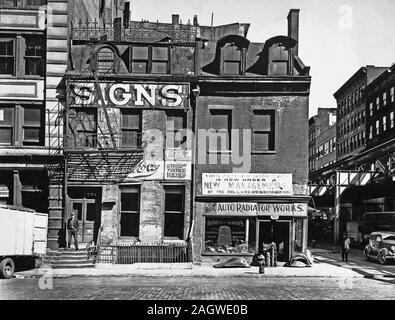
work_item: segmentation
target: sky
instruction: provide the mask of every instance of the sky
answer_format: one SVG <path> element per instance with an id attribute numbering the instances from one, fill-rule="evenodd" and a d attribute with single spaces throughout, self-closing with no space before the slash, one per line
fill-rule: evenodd
<path id="1" fill-rule="evenodd" d="M 183 23 L 187 23 L 189 18 L 193 22 L 193 16 L 197 14 L 200 25 L 211 25 L 211 15 L 214 14 L 214 26 L 238 22 L 251 24 L 247 37 L 252 42 L 265 42 L 265 40 L 278 35 L 287 35 L 287 18 L 290 8 L 300 9 L 299 34 L 299 56 L 306 65 L 311 67 L 312 83 L 311 87 L 309 117 L 317 114 L 317 107 L 336 107 L 336 102 L 332 95 L 362 66 L 371 65 L 388 67 L 395 63 L 395 0 L 389 0 L 211 0 L 131 0 L 131 19 L 139 21 L 142 19 L 170 23 L 172 14 L 179 14 Z"/>

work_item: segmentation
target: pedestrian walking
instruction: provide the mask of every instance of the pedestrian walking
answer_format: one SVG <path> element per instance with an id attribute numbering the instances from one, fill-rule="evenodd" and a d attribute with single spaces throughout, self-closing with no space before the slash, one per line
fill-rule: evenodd
<path id="1" fill-rule="evenodd" d="M 77 252 L 78 249 L 78 242 L 77 237 L 79 228 L 79 224 L 78 220 L 76 216 L 76 211 L 74 210 L 72 210 L 71 214 L 71 218 L 69 219 L 67 224 L 68 234 L 68 248 L 70 248 L 72 237 L 74 237 L 74 245 Z"/>
<path id="2" fill-rule="evenodd" d="M 344 234 L 342 237 L 341 242 L 341 251 L 342 261 L 348 262 L 348 257 L 350 249 L 350 240 L 348 236 Z"/>

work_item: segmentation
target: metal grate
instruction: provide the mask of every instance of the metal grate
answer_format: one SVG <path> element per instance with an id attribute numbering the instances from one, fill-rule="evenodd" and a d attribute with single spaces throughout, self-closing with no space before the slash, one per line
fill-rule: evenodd
<path id="1" fill-rule="evenodd" d="M 184 263 L 192 261 L 192 257 L 191 246 L 186 243 L 167 244 L 161 243 L 140 243 L 136 244 L 120 244 L 103 247 L 97 262 L 102 263 L 131 264 L 136 263 Z"/>

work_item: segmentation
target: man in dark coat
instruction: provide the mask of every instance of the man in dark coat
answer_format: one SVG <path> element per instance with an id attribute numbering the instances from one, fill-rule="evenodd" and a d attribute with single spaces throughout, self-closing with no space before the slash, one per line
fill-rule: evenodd
<path id="1" fill-rule="evenodd" d="M 68 233 L 68 248 L 70 248 L 72 237 L 74 237 L 74 245 L 76 250 L 78 250 L 78 243 L 77 236 L 79 228 L 79 224 L 78 219 L 77 219 L 75 210 L 74 209 L 71 213 L 71 217 L 68 221 L 67 225 Z"/>
<path id="2" fill-rule="evenodd" d="M 342 261 L 348 262 L 348 257 L 350 249 L 350 240 L 348 236 L 344 234 L 343 234 L 340 245 L 341 247 L 341 251 Z"/>

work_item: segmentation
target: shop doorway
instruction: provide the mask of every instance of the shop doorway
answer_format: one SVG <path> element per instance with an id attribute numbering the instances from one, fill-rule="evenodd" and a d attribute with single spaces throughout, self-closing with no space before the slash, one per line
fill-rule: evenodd
<path id="1" fill-rule="evenodd" d="M 259 220 L 259 252 L 263 251 L 262 250 L 263 243 L 268 244 L 274 242 L 276 244 L 278 255 L 277 259 L 284 262 L 289 261 L 290 257 L 291 240 L 290 233 L 291 225 L 291 221 L 279 220 Z"/>
<path id="2" fill-rule="evenodd" d="M 71 209 L 76 210 L 77 214 L 77 218 L 79 222 L 78 241 L 80 243 L 87 243 L 93 240 L 96 242 L 97 235 L 100 224 L 101 212 L 100 202 L 101 200 L 101 194 L 100 190 L 92 188 L 81 188 L 73 187 L 68 189 L 68 194 L 70 198 L 70 203 Z"/>

